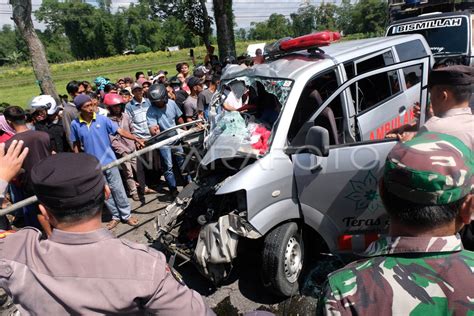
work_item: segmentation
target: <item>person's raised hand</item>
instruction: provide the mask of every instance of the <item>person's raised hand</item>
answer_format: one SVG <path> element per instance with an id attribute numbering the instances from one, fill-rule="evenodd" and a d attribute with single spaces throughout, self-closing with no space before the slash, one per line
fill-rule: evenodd
<path id="1" fill-rule="evenodd" d="M 137 144 L 137 149 L 140 149 L 145 147 L 145 143 L 143 139 L 137 137 L 135 141 Z"/>
<path id="2" fill-rule="evenodd" d="M 23 141 L 14 140 L 10 145 L 6 153 L 5 152 L 5 143 L 0 144 L 0 179 L 9 182 L 18 174 L 27 155 L 29 151 L 27 147 L 23 148 Z"/>
<path id="3" fill-rule="evenodd" d="M 401 142 L 405 142 L 409 141 L 415 137 L 417 133 L 416 132 L 412 132 L 408 131 L 409 132 L 404 132 L 398 136 L 398 138 Z"/>

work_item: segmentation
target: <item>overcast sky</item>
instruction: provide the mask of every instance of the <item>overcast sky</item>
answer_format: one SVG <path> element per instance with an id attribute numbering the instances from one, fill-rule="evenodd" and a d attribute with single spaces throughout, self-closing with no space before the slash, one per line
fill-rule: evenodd
<path id="1" fill-rule="evenodd" d="M 234 13 L 238 27 L 248 28 L 251 22 L 257 22 L 265 20 L 273 13 L 277 13 L 282 14 L 288 17 L 292 13 L 296 11 L 303 2 L 307 2 L 317 5 L 323 1 L 319 0 L 238 0 L 234 0 L 233 5 Z M 0 25 L 7 24 L 13 24 L 10 18 L 12 13 L 8 0 L 0 0 Z M 135 1 L 112 0 L 112 8 L 113 10 L 121 6 L 128 6 L 130 2 L 134 2 Z M 33 10 L 39 8 L 42 0 L 32 0 Z M 207 0 L 209 12 L 211 16 L 213 15 L 212 10 L 212 0 Z M 95 0 L 86 0 L 90 3 L 95 4 Z M 328 0 L 324 2 L 339 2 L 335 0 Z M 36 23 L 35 23 L 36 27 L 42 27 Z"/>

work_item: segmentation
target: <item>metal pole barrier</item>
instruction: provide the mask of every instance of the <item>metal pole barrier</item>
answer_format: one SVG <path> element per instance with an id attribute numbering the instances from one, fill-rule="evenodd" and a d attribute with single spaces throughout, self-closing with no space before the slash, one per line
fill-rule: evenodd
<path id="1" fill-rule="evenodd" d="M 174 136 L 132 153 L 106 165 L 102 167 L 102 171 L 110 169 L 114 167 L 118 166 L 124 162 L 149 152 L 170 144 L 184 137 L 200 130 L 200 129 L 195 127 L 188 130 L 180 134 Z M 36 196 L 33 196 L 28 198 L 14 204 L 4 209 L 0 210 L 0 216 L 5 215 L 31 204 L 36 203 L 38 200 Z M 178 129 L 178 128 L 196 124 L 197 123 L 203 122 L 203 120 L 198 120 L 186 123 L 178 125 L 171 129 Z"/>

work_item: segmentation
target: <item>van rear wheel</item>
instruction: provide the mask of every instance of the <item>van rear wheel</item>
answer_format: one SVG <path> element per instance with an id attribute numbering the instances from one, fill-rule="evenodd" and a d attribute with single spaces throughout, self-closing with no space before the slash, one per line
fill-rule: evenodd
<path id="1" fill-rule="evenodd" d="M 304 249 L 302 235 L 298 228 L 297 224 L 293 222 L 289 222 L 281 225 L 275 228 L 266 235 L 264 242 L 262 264 L 262 277 L 265 286 L 274 293 L 280 296 L 291 296 L 299 291 L 298 280 L 303 267 Z"/>

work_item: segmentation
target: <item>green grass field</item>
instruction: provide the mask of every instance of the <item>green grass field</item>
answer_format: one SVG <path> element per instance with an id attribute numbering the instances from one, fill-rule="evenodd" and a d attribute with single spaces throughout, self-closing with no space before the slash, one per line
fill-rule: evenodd
<path id="1" fill-rule="evenodd" d="M 151 70 L 155 73 L 159 70 L 164 70 L 168 71 L 170 76 L 176 73 L 175 67 L 177 63 L 185 61 L 191 64 L 189 53 L 189 49 L 183 49 L 177 52 L 156 52 L 137 55 L 117 56 L 86 61 L 78 61 L 62 64 L 54 64 L 50 65 L 54 82 L 59 94 L 66 94 L 65 88 L 67 83 L 72 80 L 86 80 L 92 82 L 98 76 L 104 76 L 109 78 L 114 81 L 121 77 L 129 76 L 133 77 L 135 72 Z M 6 102 L 12 105 L 17 105 L 25 107 L 31 98 L 39 94 L 40 90 L 36 83 L 36 79 L 33 73 L 32 67 L 0 67 L 0 103 Z M 196 63 L 202 63 L 205 55 L 205 47 L 198 47 L 194 49 L 195 53 Z M 236 44 L 237 54 L 239 55 L 245 52 L 248 44 L 247 42 L 241 42 Z"/>

